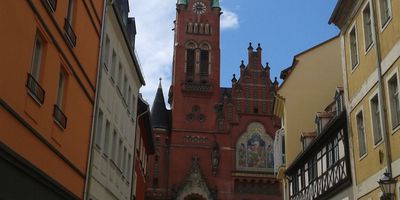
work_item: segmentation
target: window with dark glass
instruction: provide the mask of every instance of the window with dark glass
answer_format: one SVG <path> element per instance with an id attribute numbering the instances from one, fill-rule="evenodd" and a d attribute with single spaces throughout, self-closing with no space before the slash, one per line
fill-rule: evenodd
<path id="1" fill-rule="evenodd" d="M 358 63 L 358 52 L 357 48 L 358 48 L 357 42 L 356 31 L 355 27 L 353 27 L 350 33 L 350 46 L 351 64 L 353 70 Z"/>
<path id="2" fill-rule="evenodd" d="M 56 102 L 54 106 L 53 116 L 56 121 L 62 128 L 66 128 L 67 118 L 63 112 L 62 113 L 63 106 L 63 102 L 65 90 L 66 78 L 67 78 L 66 73 L 62 67 L 61 65 L 60 69 L 58 85 L 57 91 L 57 95 Z"/>
<path id="3" fill-rule="evenodd" d="M 95 140 L 95 142 L 96 146 L 100 148 L 101 146 L 102 135 L 103 123 L 103 119 L 104 115 L 102 111 L 102 110 L 99 109 L 99 111 L 96 123 Z"/>
<path id="4" fill-rule="evenodd" d="M 381 121 L 379 103 L 378 94 L 376 94 L 371 100 L 371 108 L 372 124 L 373 128 L 374 144 L 375 144 L 379 143 L 382 139 L 382 132 Z"/>
<path id="5" fill-rule="evenodd" d="M 380 13 L 381 27 L 384 27 L 388 22 L 391 16 L 390 9 L 390 0 L 379 0 L 380 9 Z"/>
<path id="6" fill-rule="evenodd" d="M 358 135 L 358 139 L 359 153 L 359 157 L 361 157 L 365 155 L 366 153 L 366 149 L 365 132 L 363 118 L 363 113 L 361 112 L 359 112 L 356 116 L 357 129 Z"/>
<path id="7" fill-rule="evenodd" d="M 366 50 L 371 46 L 373 41 L 372 30 L 372 26 L 371 11 L 369 2 L 363 11 L 363 16 L 364 32 L 365 46 L 365 50 Z"/>
<path id="8" fill-rule="evenodd" d="M 38 32 L 36 35 L 34 42 L 34 46 L 32 56 L 32 60 L 30 72 L 29 71 L 26 85 L 30 96 L 40 104 L 43 104 L 45 92 L 39 83 L 40 76 L 40 72 L 42 63 L 44 48 L 45 43 L 42 37 Z"/>
<path id="9" fill-rule="evenodd" d="M 201 50 L 200 53 L 200 74 L 203 75 L 208 75 L 209 59 L 209 51 L 207 50 Z"/>
<path id="10" fill-rule="evenodd" d="M 400 111 L 399 96 L 399 92 L 397 76 L 396 73 L 388 82 L 389 91 L 390 111 L 391 115 L 392 127 L 393 128 L 397 127 L 400 123 Z"/>
<path id="11" fill-rule="evenodd" d="M 67 13 L 66 18 L 71 25 L 73 18 L 73 12 L 75 0 L 68 0 L 67 9 Z"/>
<path id="12" fill-rule="evenodd" d="M 193 49 L 188 49 L 187 52 L 186 70 L 186 74 L 189 75 L 194 75 L 195 65 L 195 50 Z"/>

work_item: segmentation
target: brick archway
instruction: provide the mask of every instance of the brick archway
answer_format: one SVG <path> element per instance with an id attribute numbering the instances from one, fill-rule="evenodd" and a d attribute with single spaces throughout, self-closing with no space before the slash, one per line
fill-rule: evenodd
<path id="1" fill-rule="evenodd" d="M 208 200 L 202 196 L 203 195 L 197 194 L 189 194 L 191 195 L 187 195 L 184 199 L 185 200 Z"/>

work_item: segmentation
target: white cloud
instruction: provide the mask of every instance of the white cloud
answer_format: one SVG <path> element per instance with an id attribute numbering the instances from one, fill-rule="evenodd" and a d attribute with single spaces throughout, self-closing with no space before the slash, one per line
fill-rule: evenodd
<path id="1" fill-rule="evenodd" d="M 164 94 L 167 94 L 171 81 L 171 67 L 173 51 L 173 31 L 171 30 L 173 27 L 173 21 L 175 17 L 175 6 L 176 0 L 149 1 L 147 0 L 129 0 L 130 6 L 130 16 L 135 17 L 136 21 L 137 34 L 136 37 L 136 50 L 143 74 L 147 85 L 141 88 L 141 92 L 144 98 L 151 106 L 157 89 L 160 77 L 162 77 L 163 88 Z"/>
<path id="2" fill-rule="evenodd" d="M 221 25 L 220 25 L 222 30 L 231 29 L 235 29 L 239 27 L 239 18 L 237 14 L 229 10 L 225 9 L 223 9 L 223 14 L 221 16 Z"/>

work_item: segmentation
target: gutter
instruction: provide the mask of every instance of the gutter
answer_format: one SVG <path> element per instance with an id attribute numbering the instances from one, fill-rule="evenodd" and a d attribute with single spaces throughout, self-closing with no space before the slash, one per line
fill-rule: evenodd
<path id="1" fill-rule="evenodd" d="M 392 178 L 392 157 L 390 149 L 390 144 L 388 140 L 390 135 L 390 134 L 387 127 L 388 127 L 387 113 L 386 105 L 386 101 L 383 100 L 384 86 L 384 84 L 382 80 L 382 70 L 381 61 L 382 63 L 380 43 L 378 35 L 379 31 L 379 28 L 375 20 L 378 17 L 374 15 L 377 13 L 376 6 L 372 5 L 373 15 L 372 14 L 373 18 L 374 38 L 376 55 L 376 62 L 378 73 L 378 86 L 379 96 L 378 94 L 380 109 L 381 109 L 380 116 L 382 120 L 382 132 L 384 143 L 384 147 L 385 155 L 386 159 L 387 171 L 390 175 L 390 178 Z"/>
<path id="2" fill-rule="evenodd" d="M 101 69 L 102 65 L 101 64 L 101 60 L 103 45 L 103 40 L 105 29 L 105 21 L 107 4 L 107 0 L 103 0 L 103 11 L 102 15 L 101 28 L 100 43 L 98 57 L 96 83 L 95 97 L 92 116 L 92 123 L 90 136 L 89 145 L 88 156 L 86 174 L 86 179 L 85 181 L 83 199 L 85 200 L 89 199 L 89 195 L 88 190 L 90 182 L 91 170 L 90 166 L 91 166 L 93 148 L 94 128 L 95 116 L 97 115 L 97 111 L 99 92 L 100 83 Z"/>
<path id="3" fill-rule="evenodd" d="M 130 200 L 134 200 L 136 195 L 137 194 L 133 194 L 133 184 L 132 186 L 134 179 L 136 158 L 136 147 L 135 145 L 132 159 L 133 163 L 132 166 L 131 183 L 131 191 Z M 136 125 L 137 127 L 139 122 L 139 118 L 140 118 L 146 114 L 149 113 L 149 108 L 147 105 L 147 109 L 143 112 L 138 115 L 137 114 L 136 121 L 137 121 Z M 136 140 L 139 138 L 136 138 L 136 133 L 137 129 L 135 126 L 135 139 L 134 143 L 136 144 Z M 141 98 L 140 95 L 138 101 L 141 101 Z"/>

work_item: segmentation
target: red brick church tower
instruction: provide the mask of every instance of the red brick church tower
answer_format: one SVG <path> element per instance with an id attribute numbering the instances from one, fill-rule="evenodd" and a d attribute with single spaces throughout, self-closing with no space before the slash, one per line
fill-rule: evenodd
<path id="1" fill-rule="evenodd" d="M 262 199 L 281 199 L 279 185 L 275 180 L 273 173 L 273 140 L 275 131 L 279 128 L 280 123 L 278 119 L 272 115 L 272 101 L 275 87 L 278 83 L 270 80 L 268 63 L 264 67 L 261 62 L 261 49 L 260 45 L 254 50 L 250 43 L 248 50 L 248 64 L 241 63 L 240 68 L 240 80 L 233 76 L 232 83 L 232 88 L 220 88 L 220 15 L 222 14 L 218 0 L 178 0 L 176 17 L 172 80 L 169 92 L 168 102 L 171 106 L 171 111 L 166 108 L 161 86 L 161 82 L 151 111 L 152 124 L 156 146 L 156 154 L 150 158 L 147 191 L 147 199 L 210 200 L 222 199 L 220 200 L 243 199 L 253 200 Z"/>

